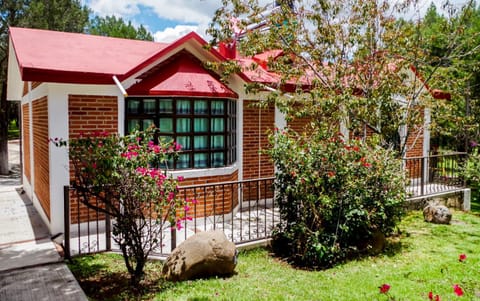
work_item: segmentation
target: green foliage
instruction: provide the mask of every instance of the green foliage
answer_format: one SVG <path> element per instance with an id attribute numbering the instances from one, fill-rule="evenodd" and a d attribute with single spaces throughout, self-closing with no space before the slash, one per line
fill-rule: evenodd
<path id="1" fill-rule="evenodd" d="M 155 129 L 150 129 L 144 132 L 134 132 L 125 136 L 112 135 L 98 132 L 70 139 L 68 143 L 68 150 L 75 177 L 71 184 L 75 190 L 80 201 L 88 207 L 112 216 L 114 238 L 120 247 L 133 284 L 138 284 L 143 275 L 143 269 L 148 256 L 152 251 L 160 246 L 164 230 L 174 226 L 180 227 L 182 221 L 186 219 L 184 207 L 186 201 L 176 199 L 177 187 L 177 180 L 167 175 L 166 170 L 160 167 L 166 166 L 166 162 L 175 156 L 180 147 L 174 143 L 155 143 Z M 67 141 L 51 140 L 58 146 L 67 146 Z M 177 214 L 177 207 L 182 209 Z"/>
<path id="2" fill-rule="evenodd" d="M 88 30 L 87 29 L 88 33 L 95 35 L 123 38 L 140 40 L 153 41 L 153 37 L 149 31 L 142 25 L 137 28 L 132 25 L 131 21 L 126 22 L 122 18 L 118 18 L 114 16 L 109 16 L 103 17 L 95 16 L 90 22 Z"/>
<path id="3" fill-rule="evenodd" d="M 44 29 L 71 32 L 83 32 L 86 24 L 87 24 L 90 11 L 86 5 L 82 5 L 81 1 L 77 0 L 51 0 L 47 1 L 43 0 L 31 0 L 25 12 L 25 15 L 19 25 L 24 27 Z"/>
<path id="4" fill-rule="evenodd" d="M 424 127 L 423 120 L 419 114 L 419 108 L 432 106 L 431 99 L 422 82 L 414 74 L 411 67 L 422 61 L 425 55 L 416 35 L 417 27 L 407 22 L 409 26 L 404 26 L 392 16 L 404 14 L 411 7 L 412 1 L 355 1 L 351 0 L 333 1 L 294 1 L 294 7 L 287 1 L 282 1 L 280 6 L 272 10 L 257 0 L 242 0 L 230 1 L 224 0 L 222 8 L 217 10 L 208 32 L 212 37 L 212 45 L 222 42 L 236 40 L 237 47 L 242 56 L 251 57 L 270 50 L 281 50 L 281 55 L 268 58 L 266 63 L 269 72 L 274 72 L 278 77 L 278 82 L 269 83 L 269 90 L 278 90 L 265 98 L 273 103 L 288 117 L 308 116 L 321 128 L 330 127 L 331 131 L 341 123 L 353 133 L 366 125 L 377 133 L 381 143 L 395 149 L 400 156 L 404 155 L 407 138 L 415 131 L 406 131 L 404 136 L 398 135 L 398 129 L 403 126 L 409 129 Z M 264 84 L 247 86 L 249 94 L 265 90 Z M 242 62 L 242 68 L 250 70 L 260 69 L 259 64 Z M 434 70 L 428 73 L 421 74 L 427 84 L 437 87 L 429 81 Z M 228 66 L 219 70 L 235 72 L 235 68 Z M 288 90 L 289 97 L 283 97 Z"/>
<path id="5" fill-rule="evenodd" d="M 469 156 L 463 167 L 462 173 L 465 180 L 468 186 L 478 190 L 480 189 L 480 155 L 478 151 L 478 147 L 475 147 L 473 151 Z"/>
<path id="6" fill-rule="evenodd" d="M 480 8 L 472 1 L 467 1 L 462 8 L 447 3 L 439 9 L 432 3 L 423 19 L 416 24 L 409 23 L 417 28 L 416 32 L 413 36 L 424 53 L 424 57 L 418 64 L 418 68 L 427 74 L 433 74 L 428 80 L 433 83 L 432 87 L 443 89 L 451 94 L 451 101 L 437 101 L 432 104 L 432 132 L 433 144 L 446 148 L 467 151 L 469 141 L 480 139 L 479 115 L 480 109 L 480 62 L 480 50 L 478 46 L 480 42 Z"/>
<path id="7" fill-rule="evenodd" d="M 401 163 L 392 151 L 370 146 L 358 140 L 346 141 L 340 136 L 318 132 L 310 136 L 299 136 L 292 132 L 282 131 L 271 136 L 270 141 L 274 148 L 269 152 L 273 159 L 277 168 L 275 186 L 277 193 L 276 201 L 278 204 L 282 220 L 274 235 L 274 244 L 276 251 L 298 265 L 319 268 L 328 267 L 358 252 L 367 250 L 374 241 L 374 237 L 391 234 L 403 213 L 403 202 L 405 201 L 404 178 Z"/>

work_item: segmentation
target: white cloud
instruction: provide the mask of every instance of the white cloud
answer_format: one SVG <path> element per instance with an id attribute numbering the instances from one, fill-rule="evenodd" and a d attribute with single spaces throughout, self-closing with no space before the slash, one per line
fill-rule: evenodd
<path id="1" fill-rule="evenodd" d="M 152 9 L 156 15 L 160 18 L 183 23 L 205 23 L 210 21 L 215 10 L 221 7 L 221 0 L 156 0 L 89 0 L 87 4 L 93 11 L 95 13 L 102 16 L 109 15 L 114 15 L 124 17 L 134 16 L 141 11 L 141 5 Z"/>
<path id="2" fill-rule="evenodd" d="M 169 27 L 162 31 L 158 31 L 153 34 L 155 42 L 172 42 L 181 37 L 187 34 L 192 31 L 196 31 L 198 30 L 198 26 L 185 25 L 178 25 L 173 28 Z"/>

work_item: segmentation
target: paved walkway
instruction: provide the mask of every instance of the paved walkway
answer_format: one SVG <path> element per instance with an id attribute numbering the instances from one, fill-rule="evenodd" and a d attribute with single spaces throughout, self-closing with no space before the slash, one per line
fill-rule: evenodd
<path id="1" fill-rule="evenodd" d="M 19 149 L 18 141 L 9 144 L 9 157 L 11 173 L 9 176 L 0 176 L 0 300 L 6 300 L 24 301 L 37 300 L 54 301 L 59 300 L 86 301 L 87 299 L 77 282 L 56 250 L 55 246 L 51 240 L 48 229 L 39 216 L 32 203 L 22 192 L 20 184 Z"/>

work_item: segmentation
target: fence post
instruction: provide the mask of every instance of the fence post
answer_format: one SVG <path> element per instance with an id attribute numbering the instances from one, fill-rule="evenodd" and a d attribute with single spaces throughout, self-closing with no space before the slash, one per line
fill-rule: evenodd
<path id="1" fill-rule="evenodd" d="M 105 214 L 105 232 L 106 246 L 106 250 L 109 251 L 111 250 L 111 218 L 109 214 Z"/>
<path id="2" fill-rule="evenodd" d="M 426 161 L 427 163 L 426 157 L 422 157 L 421 160 L 421 193 L 422 197 L 424 195 L 424 191 L 425 187 L 424 188 L 426 181 L 425 182 L 426 171 L 425 173 L 426 167 Z"/>
<path id="3" fill-rule="evenodd" d="M 65 259 L 71 260 L 70 247 L 70 207 L 69 190 L 70 190 L 68 185 L 65 185 L 63 189 L 64 195 L 64 253 Z"/>
<path id="4" fill-rule="evenodd" d="M 175 222 L 170 222 L 171 241 L 171 249 L 172 253 L 173 251 L 176 247 L 176 226 Z"/>

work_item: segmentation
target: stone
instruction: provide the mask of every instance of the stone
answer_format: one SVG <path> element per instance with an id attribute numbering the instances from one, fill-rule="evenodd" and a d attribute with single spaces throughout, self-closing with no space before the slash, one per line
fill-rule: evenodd
<path id="1" fill-rule="evenodd" d="M 190 237 L 174 249 L 164 264 L 162 272 L 165 278 L 170 281 L 179 281 L 216 276 L 225 276 L 233 274 L 237 261 L 237 252 L 235 244 L 227 239 L 223 231 L 217 230 L 212 231 L 200 232 Z"/>
<path id="2" fill-rule="evenodd" d="M 452 216 L 451 212 L 450 211 L 447 207 L 443 205 L 433 204 L 428 204 L 423 210 L 424 221 L 439 224 L 449 224 L 451 220 Z"/>

